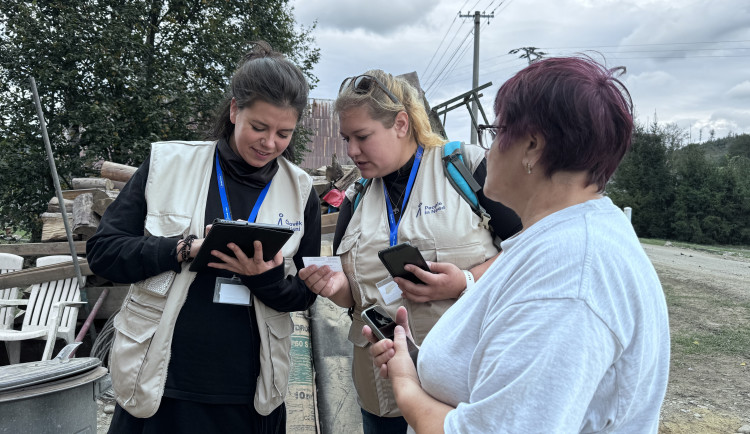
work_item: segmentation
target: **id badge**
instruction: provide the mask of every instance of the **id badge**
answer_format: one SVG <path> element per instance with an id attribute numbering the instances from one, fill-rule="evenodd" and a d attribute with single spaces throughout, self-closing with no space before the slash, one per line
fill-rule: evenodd
<path id="1" fill-rule="evenodd" d="M 386 305 L 388 305 L 401 298 L 402 296 L 402 292 L 392 277 L 389 276 L 376 284 L 377 288 L 380 292 L 383 299 Z"/>
<path id="2" fill-rule="evenodd" d="M 247 286 L 243 285 L 241 280 L 237 277 L 227 278 L 219 277 L 216 279 L 213 303 L 232 304 L 237 305 L 252 306 L 252 295 L 250 290 Z"/>

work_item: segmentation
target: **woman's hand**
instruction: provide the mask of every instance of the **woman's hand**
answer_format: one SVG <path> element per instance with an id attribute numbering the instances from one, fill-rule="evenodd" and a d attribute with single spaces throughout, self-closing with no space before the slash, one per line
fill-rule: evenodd
<path id="1" fill-rule="evenodd" d="M 362 333 L 368 340 L 372 344 L 368 350 L 373 359 L 374 364 L 380 368 L 380 375 L 384 378 L 388 378 L 393 375 L 389 370 L 390 366 L 390 362 L 397 354 L 397 349 L 394 340 L 389 339 L 379 340 L 373 333 L 370 327 L 366 325 L 362 328 Z M 404 335 L 413 341 L 408 324 L 408 316 L 407 309 L 403 306 L 398 308 L 395 320 L 400 329 L 403 330 Z M 406 359 L 410 365 L 416 378 L 416 371 L 414 367 L 414 363 L 409 354 L 406 344 L 406 338 L 404 338 L 404 347 L 402 353 L 406 355 Z M 403 371 L 400 369 L 409 370 L 400 366 L 399 372 Z"/>
<path id="2" fill-rule="evenodd" d="M 466 287 L 466 275 L 454 264 L 442 262 L 428 262 L 431 272 L 428 272 L 414 265 L 408 264 L 403 268 L 417 276 L 425 284 L 416 284 L 408 280 L 401 278 L 394 278 L 394 280 L 402 291 L 402 297 L 413 302 L 423 302 L 448 299 L 456 299 Z"/>
<path id="3" fill-rule="evenodd" d="M 354 304 L 348 279 L 343 272 L 331 270 L 329 266 L 318 267 L 317 265 L 312 265 L 299 270 L 298 275 L 305 283 L 308 288 L 313 292 L 321 296 L 328 298 L 341 307 L 349 307 Z"/>
<path id="4" fill-rule="evenodd" d="M 225 254 L 217 250 L 212 250 L 211 254 L 224 262 L 211 262 L 207 265 L 213 268 L 225 270 L 241 275 L 250 276 L 261 274 L 282 264 L 284 260 L 281 250 L 269 261 L 264 261 L 262 243 L 256 240 L 253 244 L 254 246 L 254 253 L 251 259 L 243 252 L 241 248 L 234 243 L 227 244 L 227 247 L 234 253 L 234 257 Z"/>

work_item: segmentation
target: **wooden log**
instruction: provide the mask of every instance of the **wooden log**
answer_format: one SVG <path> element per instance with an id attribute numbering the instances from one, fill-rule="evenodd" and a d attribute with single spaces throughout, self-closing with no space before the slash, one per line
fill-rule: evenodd
<path id="1" fill-rule="evenodd" d="M 339 190 L 344 191 L 353 183 L 357 181 L 361 176 L 359 169 L 355 165 L 338 180 L 334 183 L 334 187 Z"/>
<path id="2" fill-rule="evenodd" d="M 57 197 L 53 197 L 48 203 L 47 212 L 54 213 L 61 213 L 61 208 L 59 205 Z M 72 213 L 73 207 L 73 200 L 63 199 L 65 208 L 67 213 Z"/>
<path id="3" fill-rule="evenodd" d="M 0 275 L 0 289 L 16 287 L 23 287 L 34 284 L 54 280 L 63 279 L 76 276 L 73 263 L 70 261 L 46 266 L 30 268 L 14 272 L 6 273 Z M 78 262 L 82 276 L 88 276 L 93 274 L 91 271 L 85 258 L 79 258 Z"/>
<path id="4" fill-rule="evenodd" d="M 93 236 L 100 222 L 100 218 L 92 211 L 93 201 L 93 194 L 89 193 L 78 196 L 74 201 L 72 225 L 72 230 L 75 235 L 80 235 L 84 241 Z"/>
<path id="5" fill-rule="evenodd" d="M 107 178 L 113 181 L 117 181 L 126 182 L 130 179 L 137 169 L 136 167 L 105 161 L 102 165 L 100 172 L 102 177 Z"/>
<path id="6" fill-rule="evenodd" d="M 338 161 L 336 153 L 333 153 L 332 158 L 332 164 L 326 167 L 326 179 L 329 181 L 334 182 L 338 180 L 344 176 L 344 171 L 342 167 Z"/>
<path id="7" fill-rule="evenodd" d="M 60 255 L 71 255 L 69 244 L 66 240 L 65 242 L 32 243 L 0 244 L 0 253 L 9 253 L 25 257 L 29 256 L 33 257 L 37 256 Z M 74 246 L 77 255 L 86 254 L 86 241 L 74 241 Z"/>
<path id="8" fill-rule="evenodd" d="M 67 241 L 67 236 L 61 213 L 44 213 L 40 216 L 43 223 L 41 242 L 58 241 Z M 72 215 L 68 213 L 68 221 L 72 229 Z M 74 235 L 74 240 L 78 240 L 80 238 Z"/>
<path id="9" fill-rule="evenodd" d="M 313 183 L 313 188 L 315 189 L 316 193 L 319 197 L 321 197 L 331 189 L 332 185 L 329 181 L 323 179 L 321 180 L 314 180 Z"/>
<path id="10" fill-rule="evenodd" d="M 106 209 L 116 198 L 118 194 L 118 190 L 104 192 L 100 190 L 96 191 L 92 194 L 93 198 L 92 210 L 99 216 L 103 216 Z"/>
<path id="11" fill-rule="evenodd" d="M 72 185 L 74 189 L 102 189 L 106 191 L 114 189 L 114 186 L 112 180 L 105 178 L 72 178 Z"/>
<path id="12" fill-rule="evenodd" d="M 113 181 L 114 189 L 117 190 L 122 190 L 127 183 L 128 182 L 118 181 Z"/>
<path id="13" fill-rule="evenodd" d="M 72 190 L 64 190 L 61 192 L 64 199 L 73 200 L 78 196 L 82 194 L 91 193 L 93 194 L 96 191 L 100 189 L 74 189 Z"/>

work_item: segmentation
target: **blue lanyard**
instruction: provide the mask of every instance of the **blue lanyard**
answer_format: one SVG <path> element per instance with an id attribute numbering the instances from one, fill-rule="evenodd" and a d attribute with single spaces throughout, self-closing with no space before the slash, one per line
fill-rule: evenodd
<path id="1" fill-rule="evenodd" d="M 398 229 L 401 219 L 396 221 L 393 210 L 385 184 L 384 183 L 383 187 L 390 229 L 390 246 L 395 246 L 398 242 L 398 234 L 397 236 Z M 404 195 L 403 204 L 407 203 L 421 160 L 423 152 L 423 148 L 420 144 L 416 152 L 414 161 Z"/>
<path id="2" fill-rule="evenodd" d="M 222 204 L 223 213 L 226 220 L 232 220 L 231 211 L 226 193 L 226 189 L 222 171 L 219 160 L 218 151 L 216 154 L 216 170 L 220 196 Z M 255 203 L 248 220 L 250 222 L 255 222 L 260 207 L 271 185 L 271 180 L 266 184 Z"/>

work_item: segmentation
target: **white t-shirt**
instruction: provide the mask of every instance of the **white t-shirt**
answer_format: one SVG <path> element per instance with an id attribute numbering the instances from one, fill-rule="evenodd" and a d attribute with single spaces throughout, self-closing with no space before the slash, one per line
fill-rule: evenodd
<path id="1" fill-rule="evenodd" d="M 472 289 L 447 311 L 423 342 L 418 363 L 420 380 L 425 391 L 435 398 L 457 408 L 448 413 L 444 426 L 446 432 L 559 433 L 642 433 L 657 433 L 659 411 L 667 386 L 670 345 L 666 304 L 660 283 L 627 218 L 607 197 L 567 208 L 548 216 L 502 244 L 503 252 Z"/>

